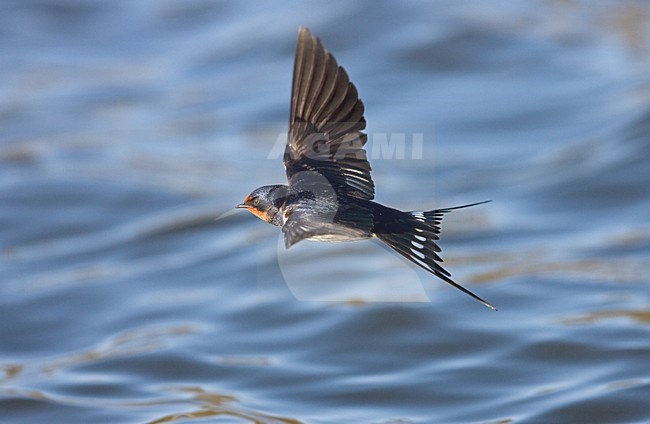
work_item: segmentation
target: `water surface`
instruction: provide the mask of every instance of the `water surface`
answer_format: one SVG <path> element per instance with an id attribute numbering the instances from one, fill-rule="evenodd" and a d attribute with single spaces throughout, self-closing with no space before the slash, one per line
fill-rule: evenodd
<path id="1" fill-rule="evenodd" d="M 636 1 L 422 2 L 214 2 L 200 1 L 4 1 L 0 7 L 0 271 L 0 422 L 197 422 L 547 423 L 552 422 L 629 423 L 650 421 L 650 294 L 647 270 L 650 263 L 650 38 L 648 5 Z M 492 203 L 445 216 L 442 246 L 446 265 L 456 279 L 500 308 L 496 314 L 370 242 L 325 245 L 302 242 L 285 253 L 276 229 L 233 207 L 253 188 L 285 179 L 276 147 L 286 126 L 295 37 L 300 23 L 311 28 L 345 66 L 365 102 L 377 201 L 407 210 L 436 208 L 490 199 Z M 378 147 L 384 136 L 404 134 L 404 159 Z M 423 139 L 422 153 L 413 158 L 413 136 Z"/>

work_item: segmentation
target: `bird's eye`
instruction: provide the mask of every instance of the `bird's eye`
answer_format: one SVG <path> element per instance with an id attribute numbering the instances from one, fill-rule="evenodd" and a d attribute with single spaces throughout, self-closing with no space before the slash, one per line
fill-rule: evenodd
<path id="1" fill-rule="evenodd" d="M 259 204 L 259 200 L 256 196 L 256 198 L 252 199 L 252 205 L 254 206 L 258 206 Z"/>

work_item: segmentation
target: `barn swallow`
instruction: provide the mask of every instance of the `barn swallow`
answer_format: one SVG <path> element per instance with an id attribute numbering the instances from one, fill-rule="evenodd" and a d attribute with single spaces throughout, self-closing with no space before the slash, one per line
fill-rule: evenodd
<path id="1" fill-rule="evenodd" d="M 487 201 L 448 208 L 406 212 L 391 208 L 374 202 L 375 186 L 370 174 L 371 169 L 364 146 L 367 140 L 363 103 L 344 69 L 307 28 L 300 26 L 294 64 L 288 138 L 283 160 L 289 185 L 269 185 L 254 189 L 237 208 L 244 208 L 262 220 L 282 228 L 286 249 L 304 239 L 320 241 L 345 241 L 378 238 L 405 258 L 477 300 L 492 310 L 496 308 L 451 279 L 451 274 L 439 264 L 443 261 L 438 254 L 441 250 L 436 242 L 439 238 L 441 220 L 445 214 L 451 211 L 481 204 Z"/>

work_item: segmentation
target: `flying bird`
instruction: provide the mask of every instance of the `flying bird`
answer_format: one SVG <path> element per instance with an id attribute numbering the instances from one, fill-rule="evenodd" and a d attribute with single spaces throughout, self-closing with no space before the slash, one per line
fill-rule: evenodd
<path id="1" fill-rule="evenodd" d="M 343 67 L 339 66 L 335 58 L 307 28 L 300 26 L 294 64 L 288 139 L 283 158 L 288 185 L 268 185 L 255 189 L 237 207 L 246 209 L 257 217 L 282 229 L 286 248 L 304 239 L 320 241 L 351 241 L 376 237 L 405 258 L 477 300 L 492 310 L 496 308 L 451 279 L 451 274 L 441 266 L 440 248 L 436 242 L 439 238 L 441 219 L 451 211 L 481 204 L 488 201 L 434 210 L 405 212 L 374 202 L 375 186 L 370 174 L 371 169 L 364 146 L 367 140 L 365 130 L 364 105 Z"/>

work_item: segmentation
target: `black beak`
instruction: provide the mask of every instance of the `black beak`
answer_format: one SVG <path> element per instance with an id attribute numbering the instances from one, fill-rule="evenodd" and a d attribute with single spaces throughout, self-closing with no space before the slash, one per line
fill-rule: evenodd
<path id="1" fill-rule="evenodd" d="M 239 204 L 235 207 L 238 208 L 248 208 L 248 205 L 244 203 L 240 204 Z"/>

